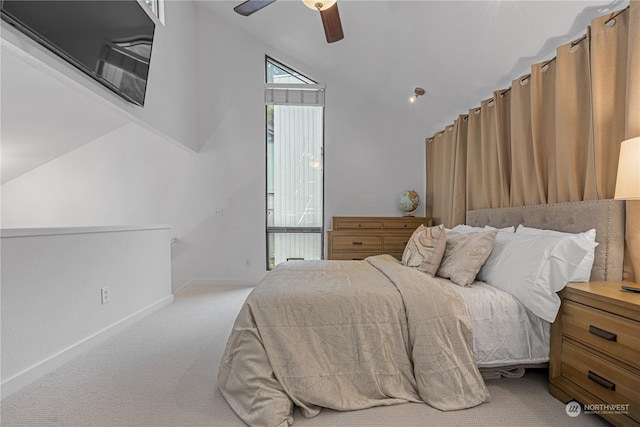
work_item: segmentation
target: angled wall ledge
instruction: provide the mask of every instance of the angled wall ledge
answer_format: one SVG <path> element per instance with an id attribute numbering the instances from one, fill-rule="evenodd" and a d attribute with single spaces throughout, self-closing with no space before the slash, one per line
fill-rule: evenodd
<path id="1" fill-rule="evenodd" d="M 170 229 L 166 226 L 124 226 L 120 227 L 87 227 L 20 229 L 3 229 L 0 247 L 2 295 L 1 320 L 2 398 L 6 397 L 144 317 L 172 302 L 171 281 Z"/>

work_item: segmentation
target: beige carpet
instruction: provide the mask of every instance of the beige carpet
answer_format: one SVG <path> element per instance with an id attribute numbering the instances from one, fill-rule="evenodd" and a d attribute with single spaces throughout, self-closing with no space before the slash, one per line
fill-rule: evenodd
<path id="1" fill-rule="evenodd" d="M 178 294 L 174 303 L 153 314 L 29 386 L 2 401 L 0 426 L 93 426 L 114 427 L 155 426 L 244 426 L 229 408 L 217 389 L 216 378 L 217 366 L 235 316 L 251 288 L 244 287 L 196 286 Z M 566 415 L 565 406 L 547 393 L 546 372 L 530 372 L 524 378 L 487 380 L 493 401 L 471 409 L 453 412 L 441 412 L 422 404 L 407 404 L 349 412 L 323 411 L 314 419 L 304 419 L 298 411 L 295 415 L 295 426 L 517 426 L 597 426 L 608 425 L 596 416 L 583 414 L 573 419 Z"/>

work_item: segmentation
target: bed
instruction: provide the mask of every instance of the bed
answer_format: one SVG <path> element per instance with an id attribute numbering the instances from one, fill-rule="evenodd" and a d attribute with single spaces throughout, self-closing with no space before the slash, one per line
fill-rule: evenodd
<path id="1" fill-rule="evenodd" d="M 624 202 L 605 200 L 472 211 L 467 213 L 466 229 L 441 230 L 434 227 L 423 231 L 437 241 L 430 248 L 437 253 L 443 242 L 438 233 L 447 236 L 442 258 L 434 266 L 424 262 L 417 268 L 387 255 L 374 256 L 362 261 L 292 261 L 280 264 L 259 283 L 246 300 L 234 324 L 218 372 L 219 388 L 229 405 L 244 422 L 252 426 L 291 426 L 296 405 L 305 417 L 317 415 L 321 409 L 351 410 L 410 402 L 423 402 L 443 411 L 470 408 L 491 399 L 482 376 L 521 374 L 524 366 L 539 366 L 549 361 L 549 322 L 553 321 L 558 276 L 575 274 L 586 261 L 587 248 L 574 257 L 576 241 L 585 246 L 587 230 L 592 231 L 591 257 L 585 277 L 595 280 L 621 280 L 624 232 Z M 533 253 L 550 240 L 571 243 L 571 252 L 558 254 L 545 248 L 545 263 L 555 281 L 541 303 L 536 292 L 509 288 L 528 266 L 504 271 L 504 264 L 513 264 L 520 252 Z M 472 277 L 465 273 L 474 258 L 482 259 L 481 266 Z M 545 229 L 572 234 L 568 239 Z M 535 280 L 545 282 L 541 277 L 539 268 Z M 469 251 L 469 241 L 479 242 Z M 524 244 L 525 251 L 512 250 Z M 425 274 L 425 268 L 438 274 Z M 492 235 L 493 243 L 486 248 Z"/>

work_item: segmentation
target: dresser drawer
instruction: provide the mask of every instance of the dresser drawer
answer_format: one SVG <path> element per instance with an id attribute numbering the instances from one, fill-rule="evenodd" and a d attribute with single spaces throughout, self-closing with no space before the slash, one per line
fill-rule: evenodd
<path id="1" fill-rule="evenodd" d="M 333 229 L 328 231 L 327 240 L 327 259 L 339 259 L 344 260 L 365 258 L 372 255 L 389 254 L 401 260 L 406 245 L 412 234 L 419 225 L 427 223 L 429 219 L 422 217 L 341 217 L 333 216 L 332 221 Z"/>
<path id="2" fill-rule="evenodd" d="M 382 236 L 350 235 L 334 235 L 332 238 L 332 245 L 333 251 L 372 251 L 380 253 L 382 252 Z"/>
<path id="3" fill-rule="evenodd" d="M 412 232 L 417 228 L 423 223 L 420 219 L 412 218 L 408 218 L 406 219 L 399 219 L 389 220 L 383 221 L 383 225 L 385 229 L 404 229 L 409 230 Z"/>
<path id="4" fill-rule="evenodd" d="M 387 253 L 398 252 L 402 253 L 404 250 L 407 243 L 411 236 L 411 233 L 406 235 L 390 236 L 384 236 L 383 241 L 384 252 Z"/>
<path id="5" fill-rule="evenodd" d="M 356 229 L 360 230 L 364 229 L 375 230 L 379 230 L 383 229 L 383 221 L 368 220 L 360 221 L 362 220 L 344 219 L 334 219 L 334 229 L 339 230 L 343 230 Z"/>
<path id="6" fill-rule="evenodd" d="M 562 344 L 562 352 L 561 363 L 562 375 L 602 400 L 611 404 L 629 404 L 629 416 L 640 421 L 640 377 L 635 374 L 607 361 L 572 344 L 565 341 Z"/>
<path id="7" fill-rule="evenodd" d="M 595 348 L 612 357 L 636 367 L 640 366 L 640 360 L 638 360 L 638 349 L 640 349 L 640 324 L 623 317 L 570 301 L 565 301 L 562 307 L 563 321 L 563 334 Z"/>

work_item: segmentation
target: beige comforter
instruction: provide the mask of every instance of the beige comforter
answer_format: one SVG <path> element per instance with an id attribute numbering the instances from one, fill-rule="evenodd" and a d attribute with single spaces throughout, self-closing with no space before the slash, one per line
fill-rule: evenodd
<path id="1" fill-rule="evenodd" d="M 294 261 L 279 265 L 252 291 L 239 313 L 228 341 L 218 374 L 219 387 L 226 400 L 241 419 L 251 426 L 285 427 L 293 423 L 293 405 L 299 406 L 305 417 L 316 416 L 323 407 L 339 410 L 351 410 L 398 403 L 423 401 L 440 410 L 454 410 L 472 407 L 489 400 L 489 393 L 476 366 L 472 351 L 471 327 L 464 303 L 456 292 L 421 272 L 402 266 L 393 256 L 381 255 L 361 261 Z"/>

